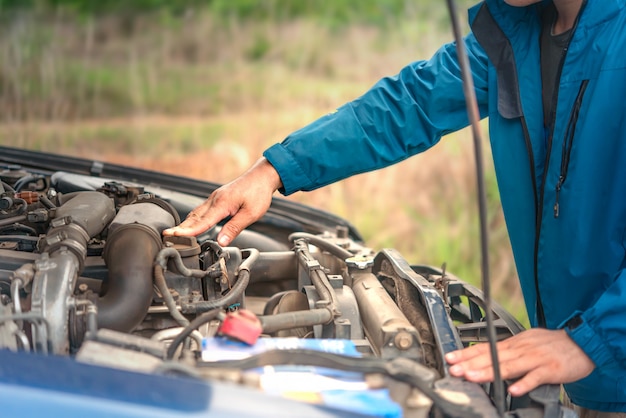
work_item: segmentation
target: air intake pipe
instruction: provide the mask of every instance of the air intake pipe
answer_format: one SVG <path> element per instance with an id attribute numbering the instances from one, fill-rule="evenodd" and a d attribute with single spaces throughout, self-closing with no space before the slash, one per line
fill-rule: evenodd
<path id="1" fill-rule="evenodd" d="M 35 346 L 42 346 L 49 340 L 53 352 L 58 355 L 69 352 L 68 333 L 68 320 L 70 305 L 68 296 L 72 294 L 78 277 L 83 268 L 89 240 L 101 232 L 115 216 L 115 208 L 112 200 L 104 194 L 97 192 L 82 192 L 74 195 L 60 207 L 56 211 L 46 235 L 39 243 L 41 255 L 35 263 L 35 276 L 33 280 L 31 312 L 45 318 L 49 324 L 49 335 L 33 335 Z"/>
<path id="2" fill-rule="evenodd" d="M 98 301 L 98 327 L 125 332 L 129 332 L 142 322 L 152 301 L 153 289 L 153 266 L 156 256 L 163 246 L 161 234 L 164 229 L 174 226 L 176 222 L 172 212 L 165 209 L 166 205 L 140 201 L 121 208 L 109 227 L 108 237 L 104 250 L 104 259 L 108 269 L 108 274 Z"/>

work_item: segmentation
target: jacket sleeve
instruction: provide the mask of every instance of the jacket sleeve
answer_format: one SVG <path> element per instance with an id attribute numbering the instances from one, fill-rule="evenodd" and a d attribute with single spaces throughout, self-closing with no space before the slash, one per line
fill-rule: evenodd
<path id="1" fill-rule="evenodd" d="M 300 190 L 312 190 L 356 174 L 382 168 L 400 161 L 425 150 L 437 143 L 442 136 L 467 126 L 468 120 L 455 44 L 451 43 L 440 48 L 430 60 L 415 62 L 405 67 L 396 76 L 383 78 L 362 96 L 290 135 L 282 143 L 274 145 L 265 151 L 264 155 L 277 170 L 283 183 L 282 193 L 287 195 Z M 487 57 L 471 33 L 465 39 L 481 115 L 485 117 L 487 110 Z"/>
<path id="2" fill-rule="evenodd" d="M 583 312 L 576 312 L 567 320 L 561 326 L 591 359 L 597 368 L 605 373 L 609 373 L 626 369 L 626 323 L 624 319 L 624 312 L 626 297 L 626 270 L 621 270 L 612 285 L 607 288 L 593 306 Z"/>

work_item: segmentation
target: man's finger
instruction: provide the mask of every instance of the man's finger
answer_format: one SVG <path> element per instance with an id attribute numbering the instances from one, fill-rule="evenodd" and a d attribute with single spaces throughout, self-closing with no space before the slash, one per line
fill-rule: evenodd
<path id="1" fill-rule="evenodd" d="M 508 391 L 511 395 L 516 396 L 521 396 L 527 393 L 538 386 L 542 384 L 549 383 L 555 383 L 548 380 L 540 368 L 529 371 L 524 377 L 523 377 L 508 387 Z"/>
<path id="2" fill-rule="evenodd" d="M 163 231 L 163 235 L 170 236 L 196 236 L 208 230 L 229 214 L 225 211 L 215 207 L 211 210 L 207 210 L 202 206 L 189 213 L 186 219 L 177 226 Z"/>
<path id="3" fill-rule="evenodd" d="M 234 238 L 240 234 L 245 228 L 257 220 L 258 218 L 251 214 L 247 211 L 242 209 L 223 226 L 219 232 L 217 240 L 220 246 L 226 246 L 230 244 Z"/>
<path id="4" fill-rule="evenodd" d="M 477 356 L 479 356 L 489 352 L 489 346 L 485 343 L 480 343 L 461 350 L 457 350 L 446 354 L 445 359 L 449 364 L 454 364 L 466 361 Z"/>
<path id="5" fill-rule="evenodd" d="M 449 370 L 453 376 L 466 376 L 469 380 L 476 381 L 490 381 L 493 377 L 492 359 L 490 350 L 486 350 L 480 354 L 452 365 Z M 529 364 L 535 365 L 536 359 L 526 357 L 523 350 L 514 348 L 506 350 L 499 350 L 498 357 L 501 373 L 504 378 L 510 378 L 517 377 L 529 369 L 524 365 Z"/>

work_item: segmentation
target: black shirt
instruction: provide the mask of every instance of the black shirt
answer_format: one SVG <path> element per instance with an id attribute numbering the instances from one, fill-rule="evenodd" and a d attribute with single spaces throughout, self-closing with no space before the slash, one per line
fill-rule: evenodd
<path id="1" fill-rule="evenodd" d="M 549 126 L 553 106 L 556 105 L 556 101 L 558 90 L 558 85 L 559 69 L 564 58 L 566 49 L 569 42 L 572 31 L 571 29 L 560 34 L 555 35 L 551 32 L 557 17 L 557 11 L 552 4 L 544 10 L 542 18 L 543 24 L 541 38 L 541 64 L 542 92 L 544 119 L 544 125 Z"/>

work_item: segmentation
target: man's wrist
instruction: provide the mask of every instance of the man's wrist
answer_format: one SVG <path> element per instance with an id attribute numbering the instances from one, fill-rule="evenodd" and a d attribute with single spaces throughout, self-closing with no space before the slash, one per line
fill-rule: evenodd
<path id="1" fill-rule="evenodd" d="M 282 181 L 278 172 L 274 167 L 265 157 L 261 157 L 257 162 L 257 166 L 264 178 L 266 178 L 269 184 L 271 184 L 274 191 L 279 189 L 283 187 Z"/>

